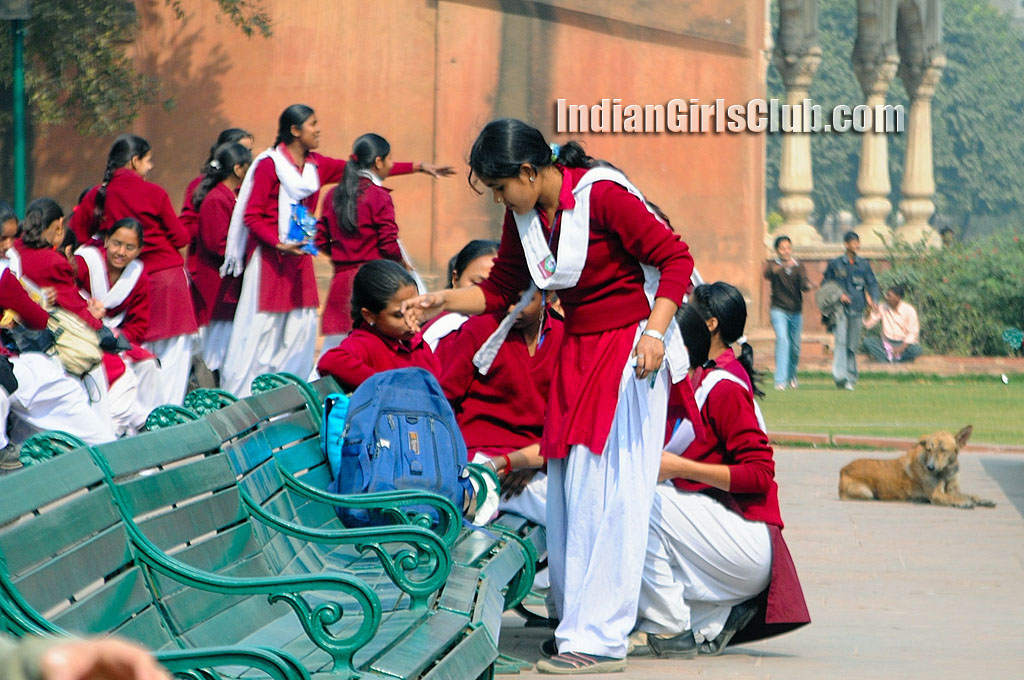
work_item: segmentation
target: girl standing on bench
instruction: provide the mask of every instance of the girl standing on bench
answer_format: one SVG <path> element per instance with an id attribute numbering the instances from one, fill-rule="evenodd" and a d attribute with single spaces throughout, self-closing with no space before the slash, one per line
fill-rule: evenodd
<path id="1" fill-rule="evenodd" d="M 624 670 L 627 638 L 635 622 L 648 521 L 663 443 L 669 373 L 662 365 L 667 353 L 673 375 L 686 368 L 685 351 L 671 322 L 688 286 L 694 264 L 686 246 L 620 171 L 586 155 L 577 143 L 549 146 L 539 131 L 514 118 L 490 122 L 477 137 L 470 154 L 470 184 L 482 183 L 506 209 L 500 249 L 489 278 L 474 287 L 434 292 L 405 303 L 411 322 L 446 311 L 474 314 L 502 310 L 517 300 L 525 307 L 537 289 L 557 290 L 565 313 L 565 336 L 552 379 L 541 448 L 548 465 L 547 539 L 552 593 L 560 621 L 553 645 L 544 646 L 551 657 L 538 662 L 538 671 L 553 673 L 588 673 Z M 488 365 L 521 307 L 517 308 L 474 359 L 478 367 Z"/>

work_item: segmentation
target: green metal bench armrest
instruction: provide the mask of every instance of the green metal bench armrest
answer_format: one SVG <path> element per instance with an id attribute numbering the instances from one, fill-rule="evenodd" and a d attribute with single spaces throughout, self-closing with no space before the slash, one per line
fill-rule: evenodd
<path id="1" fill-rule="evenodd" d="M 382 617 L 382 607 L 379 597 L 365 582 L 353 576 L 344 574 L 320 574 L 304 576 L 263 577 L 250 579 L 222 576 L 194 568 L 162 552 L 152 544 L 132 521 L 126 519 L 126 527 L 137 558 L 151 569 L 185 585 L 212 592 L 233 595 L 249 595 L 266 594 L 270 603 L 283 601 L 292 608 L 309 639 L 334 659 L 333 672 L 350 678 L 355 675 L 353 657 L 357 650 L 367 643 L 377 631 Z M 305 598 L 297 593 L 316 590 L 340 592 L 355 599 L 363 615 L 359 628 L 350 636 L 343 638 L 337 637 L 327 629 L 341 620 L 344 612 L 338 603 L 329 600 L 312 608 Z"/>
<path id="2" fill-rule="evenodd" d="M 221 666 L 244 666 L 258 670 L 268 675 L 274 680 L 311 680 L 308 671 L 290 654 L 281 650 L 255 647 L 211 647 L 194 649 L 157 651 L 153 654 L 161 664 L 173 674 L 180 677 L 203 678 L 206 674 L 197 674 L 195 670 Z"/>
<path id="3" fill-rule="evenodd" d="M 440 590 L 446 582 L 452 567 L 452 559 L 450 551 L 439 536 L 432 531 L 418 526 L 386 526 L 337 530 L 308 528 L 280 518 L 266 511 L 246 491 L 241 491 L 241 498 L 247 510 L 255 519 L 288 536 L 314 542 L 341 545 L 352 545 L 361 553 L 372 551 L 379 559 L 385 572 L 396 585 L 411 597 L 413 609 L 426 609 L 430 596 Z M 388 543 L 401 543 L 409 547 L 402 548 L 393 554 L 383 546 Z M 432 565 L 428 574 L 412 578 L 423 564 Z"/>
<path id="4" fill-rule="evenodd" d="M 340 507 L 378 510 L 397 524 L 413 525 L 431 529 L 440 536 L 446 546 L 451 547 L 458 538 L 461 528 L 461 514 L 450 499 L 435 493 L 417 490 L 403 490 L 397 491 L 342 495 L 333 494 L 313 486 L 297 478 L 290 472 L 279 465 L 278 469 L 289 489 L 307 499 Z M 405 512 L 400 508 L 413 505 L 426 505 L 438 511 L 439 523 L 438 528 L 432 528 L 433 520 L 430 516 L 422 513 L 414 515 Z"/>
<path id="5" fill-rule="evenodd" d="M 182 406 L 166 404 L 157 407 L 152 410 L 147 417 L 145 425 L 146 429 L 150 431 L 194 421 L 199 419 L 198 415 L 192 411 Z"/>
<path id="6" fill-rule="evenodd" d="M 476 486 L 477 490 L 476 506 L 479 507 L 487 500 L 488 488 L 485 479 L 489 477 L 493 484 L 493 488 L 500 492 L 501 485 L 497 473 L 488 466 L 473 463 L 469 463 L 466 467 L 469 476 L 477 482 Z"/>
<path id="7" fill-rule="evenodd" d="M 64 453 L 86 446 L 85 442 L 75 436 L 63 431 L 48 431 L 34 434 L 26 439 L 21 445 L 20 454 L 20 462 L 26 466 L 34 465 Z"/>
<path id="8" fill-rule="evenodd" d="M 190 391 L 184 398 L 183 406 L 197 415 L 202 416 L 225 407 L 239 400 L 236 396 L 224 390 L 211 388 L 201 388 Z"/>
<path id="9" fill-rule="evenodd" d="M 508 540 L 517 544 L 524 556 L 524 567 L 509 585 L 506 592 L 504 610 L 513 609 L 520 604 L 530 592 L 534 582 L 537 564 L 539 557 L 535 548 L 531 542 L 512 530 L 492 523 L 486 527 L 500 534 Z"/>
<path id="10" fill-rule="evenodd" d="M 253 381 L 250 388 L 252 394 L 260 394 L 285 385 L 292 384 L 297 385 L 315 417 L 319 420 L 323 414 L 323 405 L 319 396 L 308 382 L 293 374 L 286 372 L 258 375 Z"/>

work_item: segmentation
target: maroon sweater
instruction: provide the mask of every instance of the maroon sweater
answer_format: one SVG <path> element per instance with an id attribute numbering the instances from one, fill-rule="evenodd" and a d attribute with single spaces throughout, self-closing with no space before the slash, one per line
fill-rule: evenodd
<path id="1" fill-rule="evenodd" d="M 30 297 L 16 277 L 9 269 L 5 269 L 0 276 L 0 309 L 9 309 L 17 313 L 24 325 L 31 329 L 39 330 L 46 328 L 49 317 L 48 313 Z"/>
<path id="2" fill-rule="evenodd" d="M 409 367 L 419 367 L 427 370 L 436 377 L 440 374 L 440 367 L 433 353 L 417 334 L 410 342 L 399 341 L 379 335 L 374 329 L 360 325 L 336 347 L 323 354 L 317 365 L 317 369 L 322 376 L 330 375 L 338 381 L 343 390 L 352 391 L 374 374 L 387 370 Z"/>
<path id="3" fill-rule="evenodd" d="M 629 326 L 649 316 L 651 308 L 644 292 L 644 278 L 640 263 L 654 266 L 662 273 L 656 297 L 665 297 L 680 304 L 690 282 L 694 262 L 686 244 L 669 228 L 656 219 L 639 199 L 614 182 L 602 181 L 593 184 L 590 197 L 590 231 L 586 264 L 575 287 L 557 291 L 565 313 L 565 332 L 572 334 L 588 334 Z M 487 312 L 502 310 L 515 301 L 530 284 L 529 268 L 536 263 L 527 263 L 513 215 L 507 209 L 499 251 L 488 279 L 479 284 L 485 295 Z M 587 169 L 556 166 L 564 174 L 555 224 L 558 224 L 561 211 L 576 206 L 572 191 Z M 540 214 L 545 236 L 551 233 L 545 216 Z M 557 255 L 558 227 L 550 249 Z"/>
<path id="4" fill-rule="evenodd" d="M 23 276 L 40 287 L 53 287 L 56 291 L 56 305 L 78 316 L 88 325 L 95 330 L 99 330 L 103 324 L 89 312 L 87 301 L 81 296 L 71 265 L 66 258 L 50 248 L 29 248 L 19 238 L 14 244 L 21 257 Z"/>
<path id="5" fill-rule="evenodd" d="M 117 169 L 108 185 L 102 223 L 98 223 L 94 217 L 96 195 L 99 187 L 93 187 L 85 196 L 72 215 L 69 225 L 81 244 L 88 243 L 97 232 L 106 231 L 116 220 L 126 217 L 134 217 L 142 224 L 144 235 L 144 242 L 139 258 L 149 274 L 181 266 L 185 263 L 178 250 L 188 245 L 190 238 L 189 232 L 180 224 L 165 190 L 157 185 L 146 181 L 131 169 Z"/>

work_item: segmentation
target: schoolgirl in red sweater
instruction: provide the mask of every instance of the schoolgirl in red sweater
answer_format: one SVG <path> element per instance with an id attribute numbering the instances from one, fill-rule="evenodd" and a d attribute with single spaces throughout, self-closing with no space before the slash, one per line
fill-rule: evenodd
<path id="1" fill-rule="evenodd" d="M 222 275 L 244 276 L 232 335 L 221 378 L 223 388 L 239 396 L 248 396 L 252 379 L 263 373 L 285 371 L 304 376 L 309 375 L 313 366 L 316 340 L 318 298 L 311 256 L 302 245 L 289 240 L 291 218 L 296 206 L 303 206 L 310 215 L 314 214 L 321 186 L 341 179 L 347 161 L 317 154 L 320 131 L 317 117 L 312 108 L 297 103 L 287 108 L 278 119 L 278 134 L 274 146 L 256 157 L 242 185 L 230 228 Z M 396 162 L 390 173 L 396 175 L 422 171 L 435 176 L 451 174 L 451 167 Z"/>
<path id="2" fill-rule="evenodd" d="M 505 313 L 484 314 L 469 318 L 437 354 L 442 370 L 440 384 L 452 405 L 472 462 L 491 465 L 502 481 L 502 500 L 497 509 L 518 514 L 542 525 L 546 520 L 546 475 L 538 470 L 544 462 L 539 452 L 549 388 L 563 337 L 563 322 L 544 307 L 542 294 L 538 291 L 531 302 L 520 312 L 488 371 L 484 375 L 473 363 L 474 356 L 498 328 Z"/>
<path id="3" fill-rule="evenodd" d="M 333 376 L 345 391 L 351 391 L 377 372 L 399 368 L 418 367 L 428 370 L 437 378 L 440 373 L 440 367 L 433 353 L 410 328 L 401 311 L 402 303 L 416 295 L 415 281 L 402 266 L 392 260 L 374 260 L 361 266 L 353 280 L 351 300 L 351 315 L 353 330 L 338 346 L 327 351 L 319 360 L 317 369 L 321 376 Z"/>
<path id="4" fill-rule="evenodd" d="M 223 264 L 230 219 L 236 202 L 238 190 L 252 160 L 249 149 L 238 143 L 229 142 L 217 148 L 208 164 L 206 173 L 193 194 L 193 209 L 197 216 L 197 230 L 193 242 L 194 252 L 189 261 L 193 305 L 196 310 L 200 341 L 200 354 L 210 371 L 218 376 L 226 354 L 241 288 L 241 279 L 237 277 L 221 277 L 220 270 Z"/>
<path id="5" fill-rule="evenodd" d="M 148 141 L 128 133 L 117 138 L 111 148 L 102 184 L 88 191 L 71 217 L 71 227 L 81 244 L 87 244 L 99 232 L 107 232 L 115 221 L 127 217 L 135 218 L 142 224 L 145 239 L 139 258 L 149 277 L 152 315 L 146 339 L 147 348 L 160 358 L 163 378 L 159 402 L 181 404 L 186 390 L 191 361 L 191 350 L 197 327 L 181 250 L 189 245 L 189 232 L 179 224 L 166 190 L 144 179 L 154 165 Z"/>
<path id="6" fill-rule="evenodd" d="M 194 206 L 194 193 L 196 189 L 206 176 L 215 157 L 217 149 L 226 144 L 237 143 L 251 151 L 254 143 L 254 136 L 249 132 L 240 128 L 230 128 L 221 131 L 214 144 L 210 147 L 209 154 L 201 169 L 200 174 L 191 180 L 186 187 L 183 198 L 182 207 L 178 217 L 179 222 L 189 233 L 192 240 L 190 244 L 186 261 L 188 271 L 191 275 L 193 271 L 191 261 L 196 249 L 196 236 L 199 224 L 199 215 L 197 210 Z"/>
<path id="7" fill-rule="evenodd" d="M 577 143 L 549 146 L 539 131 L 513 118 L 490 122 L 475 140 L 470 156 L 471 175 L 492 192 L 495 202 L 507 206 L 500 249 L 488 279 L 473 287 L 432 293 L 405 303 L 412 321 L 444 311 L 473 314 L 504 309 L 528 289 L 519 303 L 524 305 L 534 288 L 557 290 L 565 313 L 565 336 L 552 380 L 540 452 L 548 463 L 547 531 L 552 597 L 559 620 L 552 657 L 537 663 L 540 670 L 561 673 L 611 672 L 625 669 L 627 638 L 635 622 L 648 520 L 660 460 L 669 377 L 679 380 L 686 365 L 685 351 L 673 327 L 673 315 L 689 285 L 693 262 L 687 247 L 621 172 L 586 155 Z M 608 560 L 607 546 L 616 546 L 616 560 Z M 670 371 L 660 370 L 667 354 Z M 493 344 L 478 364 L 493 355 Z"/>
<path id="8" fill-rule="evenodd" d="M 680 658 L 720 654 L 730 642 L 763 638 L 795 628 L 810 621 L 796 571 L 781 533 L 783 527 L 774 472 L 773 452 L 753 396 L 760 392 L 753 380 L 753 351 L 742 337 L 747 309 L 741 293 L 729 284 L 721 282 L 696 287 L 689 306 L 680 310 L 677 319 L 694 365 L 709 361 L 691 373 L 701 420 L 700 434 L 682 451 L 664 451 L 658 479 L 671 481 L 658 486 L 651 515 L 647 556 L 639 603 L 638 626 L 655 655 Z M 730 346 L 738 341 L 743 348 L 738 359 Z"/>

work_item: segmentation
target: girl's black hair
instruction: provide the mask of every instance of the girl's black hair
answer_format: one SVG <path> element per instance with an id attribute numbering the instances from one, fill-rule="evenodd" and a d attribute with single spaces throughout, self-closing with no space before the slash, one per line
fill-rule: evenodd
<path id="1" fill-rule="evenodd" d="M 505 118 L 492 121 L 485 126 L 476 139 L 470 152 L 468 182 L 475 192 L 482 193 L 475 184 L 475 178 L 496 179 L 518 177 L 522 165 L 528 164 L 538 171 L 545 167 L 557 164 L 569 168 L 583 168 L 606 167 L 622 172 L 610 162 L 588 156 L 579 142 L 571 141 L 555 146 L 549 145 L 539 130 L 517 119 Z M 659 218 L 671 229 L 670 220 L 657 205 L 647 200 L 648 204 Z"/>
<path id="2" fill-rule="evenodd" d="M 70 247 L 72 253 L 76 250 L 79 244 L 77 237 L 72 229 L 66 228 L 64 234 L 62 241 L 58 249 L 63 254 L 65 254 L 68 247 Z"/>
<path id="3" fill-rule="evenodd" d="M 51 248 L 52 244 L 43 238 L 42 234 L 50 224 L 64 216 L 63 208 L 53 199 L 44 197 L 33 200 L 26 210 L 25 218 L 21 224 L 22 240 L 25 246 L 34 249 Z"/>
<path id="4" fill-rule="evenodd" d="M 357 138 L 353 144 L 352 154 L 346 164 L 341 181 L 334 191 L 332 206 L 339 225 L 346 233 L 355 233 L 357 229 L 357 212 L 358 198 L 361 193 L 359 172 L 370 169 L 378 157 L 385 158 L 390 152 L 390 146 L 386 139 L 374 133 L 368 133 Z"/>
<path id="5" fill-rule="evenodd" d="M 362 323 L 361 309 L 365 308 L 374 313 L 378 313 L 383 310 L 398 291 L 405 286 L 415 286 L 415 282 L 411 275 L 399 264 L 391 260 L 378 259 L 366 263 L 359 268 L 353 281 L 351 299 L 351 317 L 355 327 Z"/>
<path id="6" fill-rule="evenodd" d="M 104 212 L 107 187 L 113 176 L 115 171 L 128 165 L 133 158 L 143 158 L 150 152 L 151 148 L 149 143 L 141 137 L 131 134 L 124 134 L 117 138 L 110 149 L 102 182 L 96 194 L 95 201 L 94 217 L 97 222 L 102 222 Z"/>
<path id="7" fill-rule="evenodd" d="M 236 165 L 246 165 L 252 162 L 251 151 L 237 142 L 230 142 L 220 146 L 215 150 L 213 158 L 206 164 L 203 179 L 193 192 L 192 201 L 194 209 L 198 212 L 202 202 L 210 190 L 225 179 L 233 174 Z"/>
<path id="8" fill-rule="evenodd" d="M 711 335 L 702 316 L 692 304 L 685 304 L 680 306 L 675 315 L 675 319 L 679 328 L 688 353 L 690 366 L 696 368 L 704 365 L 708 360 L 711 341 Z"/>
<path id="9" fill-rule="evenodd" d="M 13 219 L 13 220 L 17 221 L 17 216 L 12 206 L 8 203 L 6 201 L 0 200 L 0 225 L 2 225 L 8 221 Z M 2 256 L 1 252 L 0 256 Z"/>
<path id="10" fill-rule="evenodd" d="M 473 178 L 499 179 L 519 176 L 522 164 L 528 164 L 538 170 L 557 163 L 563 166 L 588 168 L 608 164 L 588 156 L 577 142 L 571 141 L 561 145 L 557 157 L 539 130 L 519 120 L 511 118 L 501 118 L 488 123 L 479 134 L 472 147 L 469 160 L 470 170 L 468 178 L 471 187 L 479 193 Z"/>
<path id="11" fill-rule="evenodd" d="M 712 284 L 704 284 L 697 286 L 691 299 L 694 306 L 705 321 L 713 317 L 718 319 L 717 331 L 723 343 L 730 345 L 734 343 L 743 335 L 747 316 L 746 304 L 740 291 L 730 284 L 720 281 Z M 759 373 L 754 369 L 753 356 L 753 349 L 749 343 L 743 342 L 738 359 L 750 379 L 754 394 L 759 397 L 763 397 L 764 393 L 759 386 Z"/>
<path id="12" fill-rule="evenodd" d="M 287 144 L 294 140 L 295 138 L 291 131 L 292 126 L 301 127 L 306 120 L 314 114 L 314 110 L 310 107 L 303 104 L 294 104 L 285 109 L 280 115 L 279 120 L 277 137 L 274 144 L 275 147 L 282 143 Z"/>
<path id="13" fill-rule="evenodd" d="M 253 138 L 252 133 L 240 128 L 229 128 L 222 131 L 218 136 L 216 141 L 210 148 L 208 157 L 200 171 L 202 174 L 206 174 L 208 164 L 214 159 L 217 149 L 223 145 L 233 143 L 237 143 L 246 138 Z"/>
<path id="14" fill-rule="evenodd" d="M 454 288 L 454 278 L 460 277 L 469 265 L 478 258 L 490 255 L 496 255 L 500 245 L 499 241 L 486 239 L 474 239 L 467 243 L 448 263 L 446 288 Z"/>
<path id="15" fill-rule="evenodd" d="M 144 231 L 140 222 L 136 219 L 132 217 L 126 217 L 118 220 L 111 225 L 110 229 L 102 233 L 104 241 L 120 229 L 127 228 L 135 232 L 138 239 L 140 249 L 144 243 Z"/>

